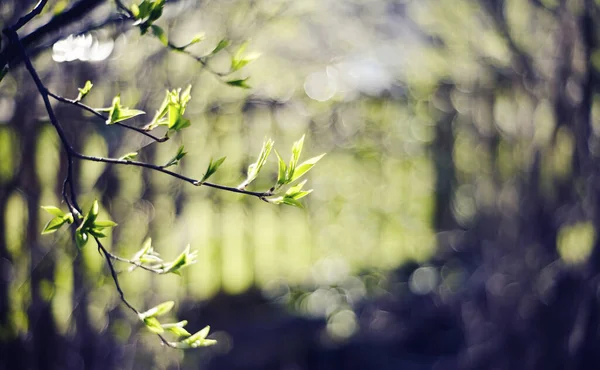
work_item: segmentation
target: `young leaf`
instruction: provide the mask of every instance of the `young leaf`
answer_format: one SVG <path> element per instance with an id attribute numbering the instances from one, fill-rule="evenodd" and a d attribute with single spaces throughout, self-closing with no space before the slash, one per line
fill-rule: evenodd
<path id="1" fill-rule="evenodd" d="M 292 155 L 288 166 L 287 173 L 287 183 L 291 182 L 292 177 L 293 178 L 296 166 L 298 162 L 303 146 L 305 135 L 303 135 L 298 141 L 293 144 L 292 151 Z"/>
<path id="2" fill-rule="evenodd" d="M 151 316 L 152 317 L 147 317 L 142 319 L 142 320 L 148 329 L 149 330 L 154 333 L 159 334 L 164 332 L 164 330 L 161 325 L 159 321 L 156 318 Z"/>
<path id="3" fill-rule="evenodd" d="M 88 233 L 78 229 L 75 233 L 75 238 L 76 244 L 79 249 L 82 249 L 86 244 L 88 240 Z"/>
<path id="4" fill-rule="evenodd" d="M 275 152 L 278 158 L 278 176 L 277 185 L 276 187 L 278 188 L 287 183 L 287 167 L 285 162 L 281 157 L 277 151 L 276 149 Z"/>
<path id="5" fill-rule="evenodd" d="M 203 33 L 199 33 L 195 35 L 189 43 L 184 46 L 183 46 L 179 49 L 184 49 L 200 42 L 204 40 L 205 38 L 205 34 Z"/>
<path id="6" fill-rule="evenodd" d="M 185 320 L 179 322 L 175 323 L 162 324 L 162 328 L 166 330 L 167 331 L 169 331 L 178 336 L 183 336 L 188 337 L 192 335 L 183 327 L 189 323 Z"/>
<path id="7" fill-rule="evenodd" d="M 243 183 L 238 186 L 239 189 L 245 189 L 250 183 L 256 179 L 258 175 L 265 163 L 274 145 L 274 141 L 269 138 L 263 142 L 263 145 L 256 162 L 248 166 L 247 179 Z"/>
<path id="8" fill-rule="evenodd" d="M 164 46 L 168 46 L 168 39 L 165 32 L 164 31 L 161 27 L 154 25 L 151 26 L 151 27 L 153 35 L 157 37 L 161 42 Z"/>
<path id="9" fill-rule="evenodd" d="M 213 55 L 217 53 L 223 49 L 227 47 L 231 44 L 231 41 L 227 40 L 228 39 L 224 39 L 220 41 L 219 42 L 215 48 L 211 51 L 210 55 Z"/>
<path id="10" fill-rule="evenodd" d="M 248 85 L 247 82 L 249 78 L 245 78 L 243 79 L 238 79 L 226 81 L 226 82 L 228 85 L 242 88 L 249 89 L 252 87 Z"/>
<path id="11" fill-rule="evenodd" d="M 292 182 L 296 180 L 302 176 L 310 170 L 326 153 L 324 153 L 320 155 L 309 159 L 303 162 L 295 168 L 295 169 L 290 180 L 290 182 Z"/>
<path id="12" fill-rule="evenodd" d="M 182 253 L 172 262 L 167 264 L 163 269 L 162 273 L 174 273 L 179 274 L 179 270 L 192 264 L 196 262 L 197 255 L 197 251 L 190 252 L 190 245 L 188 244 Z"/>
<path id="13" fill-rule="evenodd" d="M 111 109 L 110 107 L 108 116 L 110 117 L 106 120 L 106 124 L 108 125 L 123 121 L 145 113 L 144 111 L 122 107 L 120 101 L 120 96 L 118 95 L 113 98 Z M 96 109 L 102 111 L 106 111 L 106 108 Z"/>
<path id="14" fill-rule="evenodd" d="M 235 71 L 239 70 L 254 60 L 255 60 L 261 55 L 258 53 L 253 53 L 248 55 L 244 57 L 242 56 L 246 49 L 248 42 L 244 42 L 233 55 L 231 61 L 231 65 L 230 67 L 231 71 Z"/>
<path id="15" fill-rule="evenodd" d="M 185 348 L 194 348 L 207 346 L 214 345 L 217 341 L 210 339 L 206 339 L 207 335 L 208 335 L 210 330 L 210 326 L 206 326 L 206 327 L 189 337 L 179 342 L 183 345 L 186 345 L 190 347 L 182 347 Z"/>
<path id="16" fill-rule="evenodd" d="M 143 320 L 150 317 L 154 317 L 163 315 L 167 313 L 172 309 L 174 305 L 174 301 L 166 301 L 144 312 L 139 314 L 140 319 Z"/>
<path id="17" fill-rule="evenodd" d="M 302 204 L 297 200 L 291 197 L 285 197 L 284 196 L 283 201 L 284 204 L 294 206 L 300 208 L 304 208 Z"/>
<path id="18" fill-rule="evenodd" d="M 168 110 L 169 99 L 170 93 L 167 89 L 165 98 L 161 104 L 160 108 L 157 110 L 153 119 L 149 124 L 144 127 L 145 130 L 149 131 L 160 125 L 161 125 L 161 119 L 167 114 Z"/>
<path id="19" fill-rule="evenodd" d="M 123 160 L 130 161 L 136 158 L 138 154 L 137 152 L 130 152 L 119 158 L 119 160 Z"/>
<path id="20" fill-rule="evenodd" d="M 109 228 L 117 226 L 118 224 L 112 221 L 108 220 L 102 220 L 100 221 L 95 221 L 93 225 L 95 227 L 93 228 L 100 229 Z"/>
<path id="21" fill-rule="evenodd" d="M 184 147 L 183 145 L 179 147 L 177 152 L 175 156 L 171 159 L 163 166 L 164 168 L 169 167 L 175 165 L 177 165 L 182 158 L 188 153 L 184 151 Z"/>
<path id="22" fill-rule="evenodd" d="M 141 259 L 140 258 L 146 254 L 152 253 L 153 251 L 152 244 L 152 240 L 151 238 L 147 238 L 144 242 L 141 249 L 137 252 L 136 253 L 132 258 L 133 261 L 137 261 Z"/>
<path id="23" fill-rule="evenodd" d="M 88 229 L 87 231 L 94 237 L 98 238 L 102 238 L 106 237 L 106 234 L 105 234 L 101 231 L 98 229 Z"/>
<path id="24" fill-rule="evenodd" d="M 42 210 L 43 209 L 54 216 L 62 218 L 65 214 L 63 211 L 58 208 L 54 206 L 41 206 Z"/>
<path id="25" fill-rule="evenodd" d="M 221 158 L 220 158 L 215 161 L 211 158 L 207 169 L 203 177 L 199 183 L 196 185 L 200 185 L 204 182 L 215 173 L 227 157 L 223 157 Z"/>
<path id="26" fill-rule="evenodd" d="M 79 101 L 80 101 L 90 92 L 92 87 L 93 87 L 93 84 L 88 79 L 85 84 L 83 88 L 78 88 L 79 93 L 76 99 L 74 100 Z"/>
<path id="27" fill-rule="evenodd" d="M 43 235 L 52 233 L 56 232 L 61 227 L 68 221 L 65 218 L 56 216 L 58 217 L 56 217 L 52 218 L 45 226 L 41 234 Z"/>

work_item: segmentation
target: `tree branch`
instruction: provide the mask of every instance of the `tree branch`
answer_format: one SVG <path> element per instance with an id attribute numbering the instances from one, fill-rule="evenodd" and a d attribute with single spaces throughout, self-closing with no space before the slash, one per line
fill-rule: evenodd
<path id="1" fill-rule="evenodd" d="M 47 0 L 40 0 L 36 5 L 33 10 L 24 16 L 19 19 L 12 27 L 15 31 L 17 31 L 30 21 L 36 16 L 39 15 L 47 3 Z"/>
<path id="2" fill-rule="evenodd" d="M 71 104 L 91 113 L 105 122 L 109 118 L 98 111 L 84 104 L 77 100 L 70 99 L 60 96 L 48 91 L 48 95 L 58 101 L 64 103 Z M 146 130 L 125 124 L 121 122 L 116 122 L 114 124 L 124 128 L 132 130 L 148 137 L 152 139 L 157 142 L 164 142 L 168 140 L 168 136 L 158 137 L 150 133 Z"/>

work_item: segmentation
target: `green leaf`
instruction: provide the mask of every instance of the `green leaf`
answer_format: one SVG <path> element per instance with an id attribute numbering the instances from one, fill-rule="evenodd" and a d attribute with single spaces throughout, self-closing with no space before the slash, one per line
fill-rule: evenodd
<path id="1" fill-rule="evenodd" d="M 93 225 L 95 227 L 93 228 L 100 229 L 109 228 L 117 226 L 118 224 L 112 221 L 108 220 L 101 220 L 99 221 L 95 221 Z"/>
<path id="2" fill-rule="evenodd" d="M 190 245 L 188 244 L 184 250 L 173 262 L 166 264 L 162 272 L 163 273 L 178 273 L 180 269 L 188 266 L 196 262 L 197 255 L 197 251 L 190 252 Z"/>
<path id="3" fill-rule="evenodd" d="M 76 99 L 76 101 L 81 101 L 87 95 L 88 95 L 91 90 L 91 89 L 93 86 L 93 84 L 88 79 L 85 84 L 83 88 L 78 88 L 79 93 Z"/>
<path id="4" fill-rule="evenodd" d="M 285 162 L 281 157 L 277 151 L 276 149 L 275 152 L 278 158 L 278 174 L 277 187 L 279 187 L 287 183 L 287 167 Z"/>
<path id="5" fill-rule="evenodd" d="M 108 114 L 109 118 L 106 120 L 106 124 L 108 125 L 123 121 L 145 113 L 144 111 L 122 107 L 120 101 L 120 96 L 116 95 L 113 99 L 113 102 Z M 100 111 L 107 110 L 105 109 L 97 109 Z"/>
<path id="6" fill-rule="evenodd" d="M 206 326 L 206 327 L 187 338 L 181 341 L 182 344 L 187 345 L 192 348 L 202 347 L 207 346 L 214 345 L 217 341 L 210 339 L 205 339 L 208 335 L 210 330 L 210 326 Z"/>
<path id="7" fill-rule="evenodd" d="M 161 42 L 164 46 L 168 46 L 168 39 L 165 32 L 164 31 L 161 27 L 154 25 L 151 26 L 152 32 Z"/>
<path id="8" fill-rule="evenodd" d="M 302 176 L 310 170 L 326 153 L 324 153 L 320 155 L 309 159 L 303 162 L 295 168 L 295 169 L 290 180 L 290 182 L 292 182 L 296 180 Z"/>
<path id="9" fill-rule="evenodd" d="M 226 39 L 222 39 L 217 45 L 211 52 L 210 55 L 213 55 L 217 53 L 223 49 L 227 47 L 231 44 L 231 41 Z"/>
<path id="10" fill-rule="evenodd" d="M 225 161 L 226 157 L 221 157 L 223 158 L 220 158 L 215 161 L 211 158 L 207 169 L 203 177 L 199 183 L 196 185 L 200 185 L 204 182 L 215 173 L 224 161 Z"/>
<path id="11" fill-rule="evenodd" d="M 144 127 L 145 130 L 151 130 L 160 125 L 161 125 L 160 120 L 167 114 L 168 110 L 169 99 L 170 93 L 167 89 L 165 98 L 161 104 L 160 108 L 157 110 L 153 119 L 149 124 Z"/>
<path id="12" fill-rule="evenodd" d="M 243 79 L 238 79 L 226 81 L 226 82 L 228 85 L 242 88 L 249 89 L 252 87 L 248 85 L 247 82 L 249 79 L 250 78 L 245 78 Z"/>
<path id="13" fill-rule="evenodd" d="M 152 251 L 152 240 L 150 237 L 146 239 L 142 245 L 142 247 L 132 258 L 133 261 L 137 261 L 144 255 Z"/>
<path id="14" fill-rule="evenodd" d="M 140 319 L 143 320 L 150 317 L 154 317 L 163 315 L 167 313 L 172 309 L 174 305 L 174 301 L 166 301 L 142 313 L 138 314 Z"/>
<path id="15" fill-rule="evenodd" d="M 192 335 L 183 327 L 189 323 L 185 320 L 175 323 L 162 324 L 162 328 L 178 336 L 183 336 L 188 337 Z"/>
<path id="16" fill-rule="evenodd" d="M 204 40 L 205 38 L 205 34 L 203 33 L 197 33 L 188 44 L 181 48 L 183 48 L 184 49 L 188 47 L 198 43 Z"/>
<path id="17" fill-rule="evenodd" d="M 177 152 L 175 156 L 172 158 L 163 166 L 164 168 L 169 167 L 175 165 L 177 165 L 182 158 L 188 153 L 184 151 L 184 147 L 183 145 L 179 147 Z"/>
<path id="18" fill-rule="evenodd" d="M 93 236 L 94 237 L 98 238 L 102 238 L 106 237 L 106 234 L 105 234 L 101 231 L 99 229 L 95 229 L 91 228 L 93 229 L 88 229 L 89 234 Z"/>
<path id="19" fill-rule="evenodd" d="M 95 221 L 99 213 L 99 204 L 97 200 L 94 200 L 94 201 L 88 213 L 87 217 L 90 224 L 93 224 Z"/>
<path id="20" fill-rule="evenodd" d="M 164 332 L 164 330 L 161 325 L 159 321 L 154 317 L 147 317 L 142 319 L 142 320 L 146 326 L 151 332 L 159 334 Z"/>
<path id="21" fill-rule="evenodd" d="M 75 238 L 76 244 L 79 249 L 82 249 L 86 244 L 88 240 L 88 233 L 78 229 L 75 233 Z"/>
<path id="22" fill-rule="evenodd" d="M 300 208 L 304 208 L 302 204 L 297 200 L 293 198 L 289 197 L 285 197 L 284 196 L 283 201 L 284 204 L 294 206 Z"/>
<path id="23" fill-rule="evenodd" d="M 134 160 L 137 157 L 138 153 L 136 152 L 130 152 L 126 154 L 119 158 L 119 160 L 123 160 L 128 161 Z"/>
<path id="24" fill-rule="evenodd" d="M 65 214 L 63 211 L 58 208 L 54 206 L 41 206 L 42 210 L 43 209 L 54 216 L 62 218 Z"/>
<path id="25" fill-rule="evenodd" d="M 296 166 L 300 156 L 303 146 L 305 135 L 303 135 L 300 140 L 296 141 L 293 145 L 292 150 L 292 154 L 287 170 L 287 183 L 291 182 L 292 177 L 293 178 Z"/>
<path id="26" fill-rule="evenodd" d="M 41 234 L 44 235 L 48 234 L 53 233 L 60 229 L 67 221 L 64 217 L 56 217 L 52 218 L 45 226 Z"/>
<path id="27" fill-rule="evenodd" d="M 244 57 L 242 56 L 246 49 L 249 42 L 244 42 L 233 55 L 231 61 L 231 65 L 230 67 L 231 71 L 238 71 L 249 63 L 257 59 L 261 55 L 258 53 L 253 53 L 248 55 Z"/>
<path id="28" fill-rule="evenodd" d="M 256 162 L 248 166 L 247 179 L 243 183 L 238 186 L 239 189 L 245 189 L 250 183 L 256 179 L 258 175 L 265 163 L 269 156 L 275 142 L 269 138 L 264 141 L 263 145 Z"/>

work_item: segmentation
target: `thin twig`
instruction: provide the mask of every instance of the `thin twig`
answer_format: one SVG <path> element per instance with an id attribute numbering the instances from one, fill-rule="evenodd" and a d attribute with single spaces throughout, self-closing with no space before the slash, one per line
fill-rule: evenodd
<path id="1" fill-rule="evenodd" d="M 34 18 L 35 16 L 39 15 L 47 3 L 48 0 L 40 0 L 36 5 L 32 11 L 22 17 L 12 26 L 10 27 L 15 31 L 17 31 Z"/>
<path id="2" fill-rule="evenodd" d="M 93 108 L 86 105 L 77 100 L 65 98 L 56 94 L 52 93 L 51 91 L 47 91 L 48 95 L 58 101 L 67 104 L 71 104 L 91 113 L 95 116 L 103 120 L 103 121 L 107 121 L 109 118 Z M 121 122 L 116 122 L 115 125 L 128 129 L 132 130 L 148 137 L 152 139 L 156 142 L 164 142 L 168 140 L 168 136 L 158 137 L 150 133 L 146 130 L 125 124 Z"/>
<path id="3" fill-rule="evenodd" d="M 126 299 L 123 290 L 121 289 L 117 274 L 117 273 L 112 262 L 112 259 L 109 254 L 110 254 L 102 244 L 97 237 L 94 237 L 98 247 L 102 252 L 104 256 L 108 266 L 117 290 L 120 296 L 121 301 L 137 315 L 139 314 L 139 311 L 130 304 Z"/>

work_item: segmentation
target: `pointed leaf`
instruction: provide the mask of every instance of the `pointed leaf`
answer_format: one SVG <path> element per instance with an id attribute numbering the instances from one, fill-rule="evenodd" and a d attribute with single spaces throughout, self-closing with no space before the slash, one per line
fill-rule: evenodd
<path id="1" fill-rule="evenodd" d="M 92 87 L 93 87 L 93 84 L 88 79 L 85 84 L 83 88 L 78 88 L 79 93 L 76 99 L 74 100 L 79 101 L 80 101 L 90 92 Z"/>
<path id="2" fill-rule="evenodd" d="M 248 85 L 247 82 L 249 79 L 250 78 L 245 78 L 243 79 L 238 79 L 226 81 L 226 82 L 228 85 L 242 88 L 249 89 L 252 87 Z"/>
<path id="3" fill-rule="evenodd" d="M 290 181 L 291 182 L 295 181 L 309 171 L 326 153 L 324 153 L 320 155 L 309 159 L 303 162 L 295 168 L 294 172 Z"/>
<path id="4" fill-rule="evenodd" d="M 66 215 L 65 214 L 62 210 L 54 206 L 42 206 L 40 207 L 49 213 L 57 217 L 61 217 L 61 218 Z"/>
<path id="5" fill-rule="evenodd" d="M 65 218 L 61 217 L 54 217 L 46 224 L 41 234 L 44 235 L 48 234 L 53 233 L 60 229 L 67 221 Z"/>
<path id="6" fill-rule="evenodd" d="M 131 152 L 129 153 L 128 153 L 119 158 L 119 160 L 131 161 L 131 160 L 135 159 L 136 156 L 137 158 L 138 153 L 136 152 Z"/>
<path id="7" fill-rule="evenodd" d="M 152 32 L 161 42 L 164 46 L 168 46 L 168 39 L 165 32 L 161 27 L 154 25 L 151 26 Z"/>
<path id="8" fill-rule="evenodd" d="M 204 182 L 215 173 L 227 157 L 223 157 L 221 158 L 220 158 L 215 161 L 211 158 L 207 169 L 202 179 L 199 183 L 199 185 L 203 183 Z"/>
<path id="9" fill-rule="evenodd" d="M 247 179 L 243 183 L 238 186 L 239 189 L 245 189 L 250 183 L 256 179 L 258 175 L 265 163 L 269 156 L 275 142 L 269 138 L 264 141 L 260 152 L 256 162 L 248 166 Z"/>
<path id="10" fill-rule="evenodd" d="M 285 162 L 281 157 L 277 151 L 275 149 L 275 152 L 278 158 L 278 178 L 277 183 L 278 187 L 279 187 L 287 183 L 287 167 Z"/>
<path id="11" fill-rule="evenodd" d="M 139 313 L 139 317 L 143 320 L 150 317 L 154 317 L 163 315 L 167 313 L 172 309 L 174 305 L 174 301 L 166 301 L 142 313 Z"/>
<path id="12" fill-rule="evenodd" d="M 95 228 L 100 229 L 106 228 L 113 227 L 117 226 L 118 224 L 112 221 L 108 220 L 102 220 L 98 221 L 95 221 L 93 225 L 94 225 Z"/>
<path id="13" fill-rule="evenodd" d="M 220 41 L 210 54 L 211 55 L 213 55 L 217 53 L 223 49 L 227 47 L 231 44 L 231 41 L 227 40 L 228 39 L 224 39 Z"/>
<path id="14" fill-rule="evenodd" d="M 154 317 L 147 317 L 142 319 L 147 328 L 152 332 L 155 333 L 159 334 L 164 332 L 164 330 L 161 325 L 159 321 Z"/>

